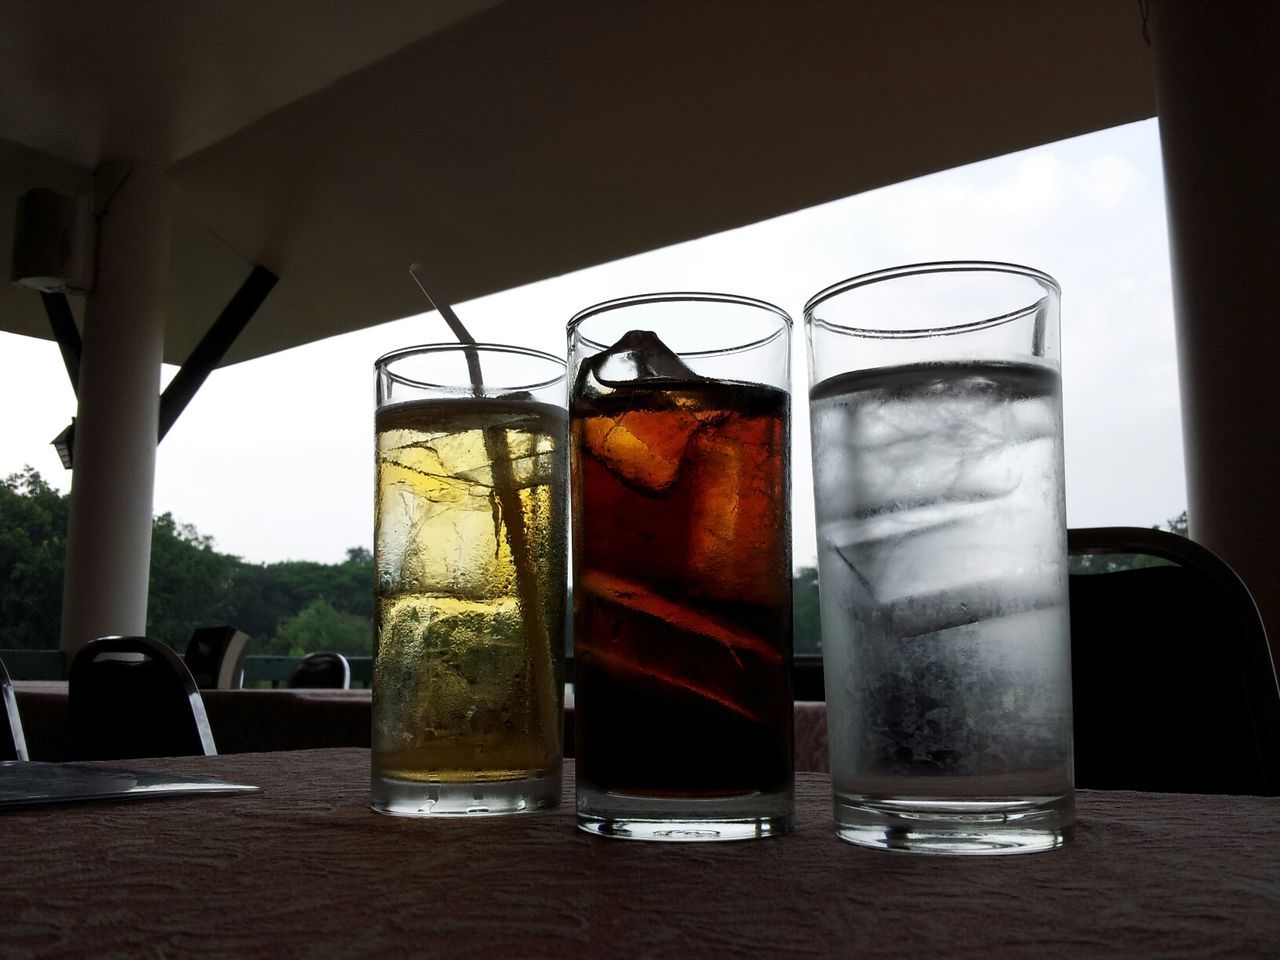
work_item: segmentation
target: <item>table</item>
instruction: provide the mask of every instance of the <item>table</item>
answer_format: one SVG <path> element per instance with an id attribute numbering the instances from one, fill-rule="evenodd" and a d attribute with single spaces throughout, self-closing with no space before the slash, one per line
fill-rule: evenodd
<path id="1" fill-rule="evenodd" d="M 140 761 L 135 767 L 215 775 L 262 785 L 262 794 L 14 811 L 1 816 L 4 882 L 0 889 L 0 956 L 297 957 L 855 957 L 1275 957 L 1280 949 L 1280 799 L 1082 792 L 1077 840 L 1062 851 L 1002 858 L 936 858 L 862 849 L 840 842 L 831 831 L 828 778 L 818 773 L 798 774 L 797 832 L 763 841 L 695 845 L 639 843 L 592 837 L 572 828 L 573 763 L 566 764 L 565 806 L 556 811 L 510 818 L 440 822 L 377 816 L 368 810 L 368 754 L 362 748 Z"/>

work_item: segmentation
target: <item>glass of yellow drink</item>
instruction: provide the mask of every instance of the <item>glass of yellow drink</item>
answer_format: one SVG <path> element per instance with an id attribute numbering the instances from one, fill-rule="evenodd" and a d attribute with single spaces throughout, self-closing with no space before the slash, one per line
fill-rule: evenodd
<path id="1" fill-rule="evenodd" d="M 559 804 L 561 791 L 567 531 L 565 365 L 560 358 L 523 348 L 493 344 L 440 344 L 398 350 L 377 360 L 375 539 L 375 615 L 371 789 L 373 810 L 396 815 L 494 815 L 550 808 Z"/>

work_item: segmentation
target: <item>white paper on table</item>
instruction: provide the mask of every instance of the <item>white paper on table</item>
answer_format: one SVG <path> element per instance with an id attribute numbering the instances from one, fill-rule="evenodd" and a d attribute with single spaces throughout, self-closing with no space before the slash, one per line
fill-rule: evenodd
<path id="1" fill-rule="evenodd" d="M 101 767 L 80 764 L 21 761 L 0 761 L 0 810 L 49 804 L 197 795 L 233 794 L 259 792 L 258 786 L 232 783 L 208 777 L 190 776 L 161 772 Z"/>

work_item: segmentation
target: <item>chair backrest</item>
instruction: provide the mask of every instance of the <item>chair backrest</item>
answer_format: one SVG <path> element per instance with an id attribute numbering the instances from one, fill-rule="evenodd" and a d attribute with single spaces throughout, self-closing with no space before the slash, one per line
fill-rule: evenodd
<path id="1" fill-rule="evenodd" d="M 1202 793 L 1280 795 L 1280 692 L 1263 625 L 1248 589 L 1230 567 L 1204 547 L 1174 534 L 1136 528 L 1098 528 L 1069 530 L 1069 550 L 1074 557 L 1125 554 L 1159 558 L 1170 564 L 1070 576 L 1076 785 L 1086 788 Z"/>
<path id="2" fill-rule="evenodd" d="M 194 631 L 189 641 L 183 661 L 200 689 L 239 689 L 243 687 L 245 657 L 249 636 L 232 626 L 203 627 Z"/>
<path id="3" fill-rule="evenodd" d="M 0 761 L 25 761 L 29 759 L 21 720 L 9 675 L 2 661 L 0 661 L 0 717 Z"/>
<path id="4" fill-rule="evenodd" d="M 287 685 L 291 688 L 319 688 L 348 689 L 350 685 L 350 667 L 346 658 L 339 653 L 321 652 L 307 655 L 295 670 Z"/>
<path id="5" fill-rule="evenodd" d="M 73 658 L 68 677 L 68 704 L 74 757 L 99 760 L 190 755 L 213 755 L 217 752 L 198 687 L 181 659 L 165 645 L 144 637 L 106 637 L 88 642 Z"/>

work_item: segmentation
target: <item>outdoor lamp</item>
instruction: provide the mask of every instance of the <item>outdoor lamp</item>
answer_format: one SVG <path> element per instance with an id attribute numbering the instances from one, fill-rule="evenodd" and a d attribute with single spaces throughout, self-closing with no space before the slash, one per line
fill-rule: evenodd
<path id="1" fill-rule="evenodd" d="M 75 418 L 73 417 L 70 424 L 51 442 L 54 446 L 64 468 L 68 470 L 72 469 L 72 459 L 74 438 Z"/>

